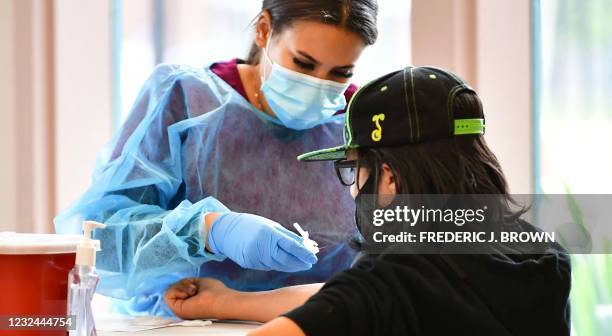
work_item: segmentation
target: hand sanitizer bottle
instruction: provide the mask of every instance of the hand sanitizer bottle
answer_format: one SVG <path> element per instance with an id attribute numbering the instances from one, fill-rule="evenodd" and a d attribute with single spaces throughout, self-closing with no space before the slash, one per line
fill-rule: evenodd
<path id="1" fill-rule="evenodd" d="M 92 231 L 96 228 L 105 228 L 104 224 L 91 221 L 87 221 L 83 223 L 83 236 L 81 241 L 77 248 L 75 267 L 70 272 L 68 278 L 68 315 L 74 318 L 72 322 L 75 327 L 69 331 L 69 335 L 80 336 L 97 336 L 95 327 L 91 304 L 99 279 L 95 267 L 96 251 L 100 250 L 99 240 L 91 240 Z"/>

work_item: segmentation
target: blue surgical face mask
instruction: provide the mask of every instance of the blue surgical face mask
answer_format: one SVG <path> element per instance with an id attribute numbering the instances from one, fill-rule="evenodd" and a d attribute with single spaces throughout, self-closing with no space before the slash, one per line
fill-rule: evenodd
<path id="1" fill-rule="evenodd" d="M 261 90 L 265 97 L 268 104 L 277 117 L 286 127 L 297 130 L 309 129 L 321 124 L 335 119 L 334 114 L 346 107 L 346 100 L 344 94 L 350 83 L 341 83 L 325 80 L 290 70 L 272 62 L 268 54 L 268 47 L 263 48 L 265 66 L 270 69 L 266 79 L 264 67 L 262 71 L 262 85 Z"/>

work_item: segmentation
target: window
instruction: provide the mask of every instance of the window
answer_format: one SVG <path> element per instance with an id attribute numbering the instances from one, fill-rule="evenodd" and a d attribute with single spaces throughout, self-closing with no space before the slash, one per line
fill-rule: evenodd
<path id="1" fill-rule="evenodd" d="M 589 194 L 608 193 L 612 191 L 612 104 L 612 28 L 610 21 L 612 15 L 612 2 L 605 0 L 534 0 L 535 28 L 534 44 L 535 56 L 535 75 L 536 189 L 545 193 L 566 193 Z M 575 335 L 612 335 L 612 255 L 576 255 L 572 256 L 573 272 L 571 299 L 573 331 Z"/>

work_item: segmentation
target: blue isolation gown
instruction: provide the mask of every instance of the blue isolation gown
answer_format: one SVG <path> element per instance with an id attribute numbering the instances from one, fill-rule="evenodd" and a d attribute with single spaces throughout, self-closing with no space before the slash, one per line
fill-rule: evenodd
<path id="1" fill-rule="evenodd" d="M 56 233 L 80 233 L 83 219 L 106 223 L 107 228 L 94 231 L 94 237 L 101 241 L 102 251 L 97 254 L 97 267 L 101 276 L 98 292 L 120 300 L 118 311 L 131 314 L 172 315 L 163 301 L 163 293 L 170 284 L 184 277 L 212 277 L 221 280 L 229 287 L 244 291 L 267 290 L 295 284 L 323 282 L 335 273 L 349 267 L 355 255 L 347 242 L 358 233 L 353 221 L 354 203 L 347 189 L 340 184 L 331 163 L 300 163 L 295 158 L 301 153 L 342 144 L 343 117 L 305 131 L 296 131 L 283 127 L 278 120 L 256 109 L 208 67 L 197 69 L 174 65 L 159 65 L 146 82 L 125 123 L 99 156 L 91 185 L 81 198 L 55 218 Z M 293 231 L 292 223 L 298 222 L 320 246 L 319 261 L 308 271 L 289 273 L 243 269 L 229 259 L 208 253 L 204 248 L 203 215 L 208 212 L 229 210 L 256 214 L 273 220 Z"/>

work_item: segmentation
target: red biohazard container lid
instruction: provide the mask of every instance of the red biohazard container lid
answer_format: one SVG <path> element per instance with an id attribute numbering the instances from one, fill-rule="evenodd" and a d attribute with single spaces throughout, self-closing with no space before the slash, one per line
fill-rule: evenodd
<path id="1" fill-rule="evenodd" d="M 82 235 L 47 234 L 17 233 L 13 232 L 0 232 L 0 255 L 25 255 L 48 254 L 75 253 L 78 245 L 82 238 Z"/>

